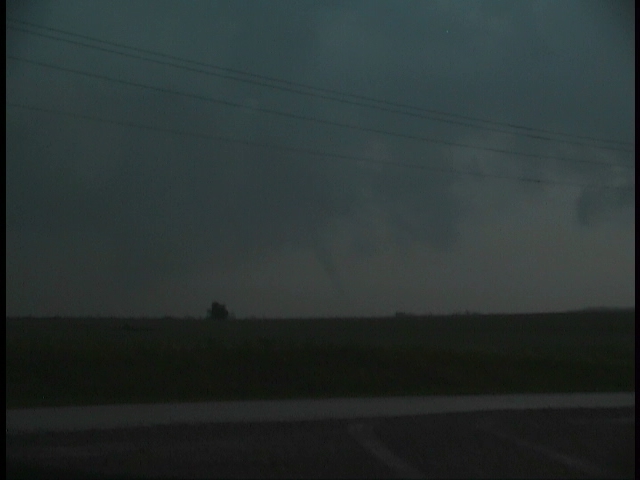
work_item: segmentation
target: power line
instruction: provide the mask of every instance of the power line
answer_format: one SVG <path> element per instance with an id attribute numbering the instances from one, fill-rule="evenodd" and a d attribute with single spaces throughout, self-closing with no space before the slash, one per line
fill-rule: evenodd
<path id="1" fill-rule="evenodd" d="M 625 152 L 630 152 L 629 150 L 568 141 L 524 133 L 508 132 L 498 129 L 449 120 L 441 119 L 388 108 L 324 96 L 260 82 L 215 73 L 187 67 L 173 63 L 165 62 L 94 46 L 83 43 L 9 26 L 9 28 L 30 34 L 117 54 L 160 64 L 243 82 L 250 83 L 300 94 L 318 97 L 340 102 L 406 115 L 481 129 L 515 135 L 521 135 L 536 139 Z M 331 94 L 364 99 L 368 101 L 428 112 L 497 125 L 503 125 L 511 128 L 542 132 L 606 143 L 614 143 L 624 145 L 633 145 L 632 143 L 591 137 L 574 135 L 491 121 L 431 110 L 379 100 L 367 97 L 304 85 L 288 81 L 192 61 L 156 52 L 136 48 L 116 43 L 103 41 L 90 37 L 75 34 L 61 30 L 17 21 L 20 23 L 69 35 L 89 39 L 93 41 L 154 55 L 173 59 L 227 72 L 233 72 L 237 75 L 243 75 L 296 86 L 314 91 L 327 92 Z"/>
<path id="2" fill-rule="evenodd" d="M 102 44 L 164 58 L 210 69 L 204 70 L 118 51 L 81 42 L 45 34 L 9 25 L 7 28 L 33 35 L 69 43 L 128 57 L 191 71 L 290 92 L 368 108 L 446 123 L 515 135 L 523 136 L 535 139 L 631 153 L 631 150 L 608 146 L 588 144 L 540 135 L 540 133 L 595 142 L 614 144 L 625 146 L 633 146 L 634 142 L 628 142 L 577 135 L 478 118 L 391 102 L 374 98 L 306 85 L 281 79 L 194 61 L 153 51 L 133 47 L 118 43 L 106 41 L 62 30 L 8 18 L 10 22 L 83 39 Z M 425 113 L 449 117 L 513 129 L 522 132 L 510 132 L 503 129 L 495 128 L 425 115 Z M 264 81 L 279 83 L 280 85 L 268 84 Z M 215 73 L 209 70 L 215 70 L 227 74 Z M 249 78 L 237 78 L 238 74 Z M 367 104 L 362 101 L 374 103 L 378 105 Z M 336 95 L 347 98 L 335 98 Z M 537 134 L 524 132 L 539 132 Z M 349 98 L 357 100 L 347 100 Z"/>
<path id="3" fill-rule="evenodd" d="M 546 155 L 540 155 L 495 148 L 471 145 L 419 136 L 387 131 L 312 117 L 265 108 L 252 106 L 195 94 L 187 93 L 161 87 L 157 87 L 146 84 L 119 79 L 99 74 L 68 68 L 9 55 L 6 58 L 43 67 L 84 76 L 144 89 L 167 93 L 235 108 L 240 108 L 268 114 L 342 128 L 346 128 L 401 138 L 448 146 L 530 158 L 544 159 L 596 165 L 601 166 L 631 169 L 635 165 L 625 165 L 599 161 Z"/>
<path id="4" fill-rule="evenodd" d="M 439 168 L 404 162 L 394 162 L 374 159 L 369 157 L 347 155 L 296 147 L 283 146 L 247 140 L 179 130 L 140 124 L 132 122 L 126 122 L 107 119 L 53 109 L 15 103 L 7 101 L 6 106 L 80 119 L 109 124 L 171 134 L 245 145 L 252 147 L 265 148 L 320 157 L 326 159 L 354 161 L 364 163 L 416 169 L 431 172 L 469 176 L 542 184 L 588 188 L 598 187 L 604 189 L 613 189 L 617 190 L 635 188 L 635 186 L 590 185 L 577 183 L 521 177 L 516 177 L 460 170 L 449 168 Z"/>

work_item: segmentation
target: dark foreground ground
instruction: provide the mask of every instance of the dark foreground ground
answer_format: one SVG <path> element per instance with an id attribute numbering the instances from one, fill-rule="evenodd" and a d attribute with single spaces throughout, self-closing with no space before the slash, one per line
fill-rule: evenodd
<path id="1" fill-rule="evenodd" d="M 253 320 L 214 322 L 205 320 L 56 318 L 52 319 L 6 319 L 6 408 L 18 408 L 115 404 L 311 398 L 576 392 L 635 392 L 635 309 L 631 310 L 510 315 L 462 315 L 359 319 Z"/>
<path id="2" fill-rule="evenodd" d="M 156 427 L 87 432 L 6 435 L 7 478 L 139 478 L 143 477 L 208 478 L 635 478 L 635 407 L 630 408 L 541 410 L 435 414 L 414 417 L 295 422 L 238 423 Z"/>

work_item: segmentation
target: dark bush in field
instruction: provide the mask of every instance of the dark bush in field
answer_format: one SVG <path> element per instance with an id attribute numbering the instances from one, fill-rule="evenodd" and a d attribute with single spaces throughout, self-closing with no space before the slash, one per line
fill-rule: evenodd
<path id="1" fill-rule="evenodd" d="M 224 320 L 229 317 L 229 313 L 225 305 L 217 302 L 213 302 L 211 308 L 208 312 L 208 317 L 215 320 Z"/>

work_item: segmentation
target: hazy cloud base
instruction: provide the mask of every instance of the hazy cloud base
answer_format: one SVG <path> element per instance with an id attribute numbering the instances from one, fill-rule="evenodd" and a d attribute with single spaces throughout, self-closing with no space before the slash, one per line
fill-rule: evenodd
<path id="1" fill-rule="evenodd" d="M 507 155 L 429 143 L 294 120 L 155 91 L 133 88 L 7 60 L 7 100 L 115 120 L 427 167 L 479 171 L 489 175 L 536 178 L 588 185 L 592 188 L 506 181 L 305 155 L 85 121 L 7 107 L 6 314 L 201 315 L 211 300 L 222 300 L 240 315 L 363 315 L 410 311 L 518 311 L 575 308 L 591 305 L 635 305 L 635 170 Z M 631 17 L 600 3 L 578 2 L 359 2 L 38 2 L 7 11 L 8 16 L 118 43 L 302 83 L 454 113 L 582 135 L 633 141 L 635 128 L 635 65 Z M 633 154 L 548 142 L 402 116 L 191 73 L 23 34 L 7 29 L 7 54 L 183 92 L 399 133 L 532 154 L 633 165 Z M 634 188 L 601 189 L 600 184 Z"/>

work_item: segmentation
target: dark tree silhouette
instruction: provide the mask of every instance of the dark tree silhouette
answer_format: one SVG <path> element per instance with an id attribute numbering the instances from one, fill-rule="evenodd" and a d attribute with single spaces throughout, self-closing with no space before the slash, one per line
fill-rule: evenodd
<path id="1" fill-rule="evenodd" d="M 223 320 L 228 319 L 229 313 L 225 305 L 217 302 L 213 302 L 210 310 L 208 310 L 208 317 L 215 320 Z"/>

